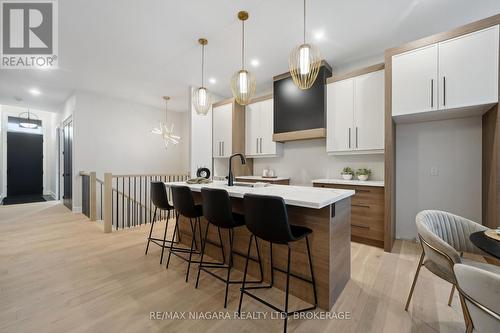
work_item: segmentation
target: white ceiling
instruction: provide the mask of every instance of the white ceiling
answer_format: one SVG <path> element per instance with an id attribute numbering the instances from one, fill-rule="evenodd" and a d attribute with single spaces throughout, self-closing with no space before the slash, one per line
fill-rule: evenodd
<path id="1" fill-rule="evenodd" d="M 200 84 L 200 49 L 196 39 L 206 37 L 209 41 L 206 51 L 206 78 L 215 77 L 217 84 L 205 84 L 219 96 L 230 96 L 229 78 L 240 66 L 240 41 L 241 27 L 235 13 L 243 9 L 249 11 L 250 17 L 246 25 L 246 56 L 248 64 L 255 57 L 261 62 L 258 68 L 248 67 L 256 73 L 258 91 L 270 91 L 273 76 L 287 71 L 288 55 L 291 49 L 302 40 L 302 0 L 192 0 L 186 1 L 142 0 L 66 0 L 59 2 L 59 70 L 0 70 L 0 103 L 16 105 L 15 96 L 21 97 L 32 107 L 48 110 L 57 110 L 63 102 L 77 88 L 127 99 L 155 107 L 163 107 L 162 95 L 171 95 L 170 110 L 181 111 L 187 110 L 188 86 Z M 324 57 L 335 69 L 381 55 L 385 49 L 422 37 L 500 13 L 500 0 L 308 0 L 308 39 L 317 43 Z M 35 87 L 43 92 L 39 97 L 31 96 L 28 90 Z M 324 37 L 321 41 L 314 41 L 314 35 L 322 30 Z"/>

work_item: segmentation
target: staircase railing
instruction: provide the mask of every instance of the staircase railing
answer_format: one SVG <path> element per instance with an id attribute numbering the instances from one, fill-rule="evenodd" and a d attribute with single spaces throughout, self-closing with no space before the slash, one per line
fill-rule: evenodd
<path id="1" fill-rule="evenodd" d="M 104 180 L 98 179 L 95 172 L 80 172 L 82 179 L 82 211 L 91 221 L 102 220 L 103 224 L 104 232 L 109 232 L 120 229 L 129 228 L 151 222 L 153 218 L 153 212 L 155 207 L 151 200 L 150 193 L 150 183 L 156 181 L 168 182 L 175 181 L 185 181 L 190 177 L 186 174 L 147 174 L 115 175 L 108 173 L 104 173 Z M 159 211 L 157 220 L 161 220 L 166 218 L 166 213 Z"/>

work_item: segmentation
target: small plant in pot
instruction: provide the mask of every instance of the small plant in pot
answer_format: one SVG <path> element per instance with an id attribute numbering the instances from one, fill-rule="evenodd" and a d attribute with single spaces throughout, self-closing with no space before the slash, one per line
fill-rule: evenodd
<path id="1" fill-rule="evenodd" d="M 351 180 L 353 178 L 354 172 L 351 167 L 346 167 L 342 170 L 341 175 L 344 180 Z"/>
<path id="2" fill-rule="evenodd" d="M 362 181 L 364 181 L 368 180 L 368 179 L 371 174 L 371 169 L 361 168 L 357 170 L 356 174 L 358 179 Z"/>

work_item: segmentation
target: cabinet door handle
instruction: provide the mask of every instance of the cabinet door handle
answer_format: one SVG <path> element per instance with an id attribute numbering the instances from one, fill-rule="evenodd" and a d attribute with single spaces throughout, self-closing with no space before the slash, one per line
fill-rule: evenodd
<path id="1" fill-rule="evenodd" d="M 443 76 L 443 106 L 446 106 L 446 78 L 447 77 Z"/>
<path id="2" fill-rule="evenodd" d="M 349 128 L 348 131 L 348 136 L 349 148 L 351 148 L 351 128 Z"/>
<path id="3" fill-rule="evenodd" d="M 260 138 L 260 152 L 262 155 L 262 138 Z"/>
<path id="4" fill-rule="evenodd" d="M 433 107 L 433 93 L 434 87 L 433 89 L 434 81 L 435 80 L 431 79 L 431 83 L 430 88 L 431 86 L 430 90 L 431 88 L 430 101 L 430 105 L 432 109 Z"/>
<path id="5" fill-rule="evenodd" d="M 368 226 L 361 225 L 355 224 L 351 224 L 352 227 L 355 227 L 365 229 L 370 229 L 370 227 Z"/>
<path id="6" fill-rule="evenodd" d="M 259 138 L 256 138 L 256 153 L 259 153 Z"/>
<path id="7" fill-rule="evenodd" d="M 225 156 L 225 147 L 224 143 L 226 142 L 222 141 L 222 155 Z"/>
<path id="8" fill-rule="evenodd" d="M 355 128 L 356 142 L 356 148 L 358 148 L 358 127 Z"/>
<path id="9" fill-rule="evenodd" d="M 366 193 L 372 192 L 370 190 L 362 189 L 355 189 L 356 192 L 368 192 Z"/>

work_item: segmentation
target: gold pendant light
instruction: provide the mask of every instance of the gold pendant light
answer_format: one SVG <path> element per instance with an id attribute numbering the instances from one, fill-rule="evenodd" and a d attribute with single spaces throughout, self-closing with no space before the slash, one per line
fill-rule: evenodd
<path id="1" fill-rule="evenodd" d="M 289 69 L 295 85 L 301 89 L 309 89 L 314 83 L 318 75 L 322 60 L 319 50 L 316 46 L 306 42 L 306 0 L 303 1 L 304 7 L 304 19 L 303 42 L 304 43 L 294 48 L 290 54 L 289 59 Z"/>
<path id="2" fill-rule="evenodd" d="M 212 104 L 212 97 L 208 89 L 204 87 L 204 51 L 205 47 L 208 43 L 207 39 L 201 38 L 197 40 L 202 47 L 202 69 L 201 82 L 201 86 L 193 92 L 192 98 L 193 104 L 198 115 L 207 115 L 208 112 Z"/>
<path id="3" fill-rule="evenodd" d="M 151 132 L 154 134 L 161 135 L 164 142 L 165 149 L 167 149 L 170 142 L 175 145 L 179 143 L 180 137 L 176 135 L 173 134 L 174 129 L 174 125 L 173 122 L 169 128 L 167 123 L 168 109 L 168 100 L 171 98 L 167 96 L 162 96 L 165 101 L 165 109 L 166 111 L 165 122 L 160 122 L 159 126 L 158 128 L 154 128 Z"/>
<path id="4" fill-rule="evenodd" d="M 238 18 L 242 23 L 242 69 L 234 73 L 231 79 L 231 88 L 233 96 L 238 104 L 243 105 L 247 105 L 251 100 L 255 92 L 256 84 L 256 78 L 252 73 L 245 69 L 245 56 L 244 23 L 249 18 L 248 12 L 244 11 L 240 11 L 238 14 Z"/>

